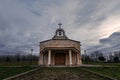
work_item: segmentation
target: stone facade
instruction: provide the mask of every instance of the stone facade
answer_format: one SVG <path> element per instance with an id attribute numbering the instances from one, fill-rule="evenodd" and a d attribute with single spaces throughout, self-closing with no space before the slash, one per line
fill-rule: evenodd
<path id="1" fill-rule="evenodd" d="M 40 42 L 40 51 L 39 60 L 38 64 L 40 65 L 53 66 L 58 65 L 73 66 L 78 66 L 82 64 L 81 57 L 80 46 L 81 46 L 79 41 L 77 41 L 69 39 L 68 38 L 65 34 L 65 31 L 62 29 L 60 24 L 59 23 L 59 28 L 56 30 L 55 35 L 52 39 Z"/>

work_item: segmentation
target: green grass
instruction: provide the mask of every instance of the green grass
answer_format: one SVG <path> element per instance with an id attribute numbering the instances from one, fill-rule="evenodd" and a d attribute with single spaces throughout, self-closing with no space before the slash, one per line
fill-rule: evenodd
<path id="1" fill-rule="evenodd" d="M 85 69 L 87 69 L 95 72 L 100 73 L 104 75 L 106 75 L 117 79 L 120 80 L 120 63 L 104 63 L 100 62 L 98 63 L 87 63 L 91 65 L 91 64 L 94 65 L 102 65 L 104 67 L 89 67 Z M 107 68 L 107 66 L 108 66 L 108 67 Z"/>
<path id="2" fill-rule="evenodd" d="M 20 73 L 33 69 L 32 67 L 0 67 L 0 80 L 1 80 L 8 77 L 15 75 L 19 73 Z"/>
<path id="3" fill-rule="evenodd" d="M 93 62 L 91 63 L 86 63 L 88 64 L 93 65 L 97 65 L 110 66 L 120 66 L 120 63 L 109 63 L 97 62 Z"/>
<path id="4" fill-rule="evenodd" d="M 5 66 L 29 66 L 30 64 L 30 62 L 29 61 L 26 61 L 22 62 L 0 62 L 0 67 Z M 32 65 L 37 65 L 38 63 L 39 62 L 36 61 L 32 62 Z"/>
<path id="5" fill-rule="evenodd" d="M 19 73 L 20 73 L 33 69 L 32 67 L 29 67 L 30 65 L 29 61 L 26 61 L 22 62 L 0 62 L 0 80 L 7 77 L 18 74 Z M 36 61 L 33 62 L 32 60 L 32 65 L 37 65 L 38 62 Z"/>
<path id="6" fill-rule="evenodd" d="M 86 79 L 84 80 L 91 80 L 86 78 L 92 78 L 94 77 L 98 79 L 96 80 L 106 80 L 102 78 L 97 75 L 94 75 L 88 72 L 81 70 L 81 68 L 69 68 L 65 67 L 67 68 L 43 68 L 38 71 L 34 72 L 35 73 L 30 73 L 31 76 L 33 75 L 34 76 L 38 76 L 38 78 L 43 77 L 41 78 L 46 77 L 47 74 L 48 76 L 52 74 L 54 74 L 58 75 L 58 77 L 62 75 L 63 76 L 65 76 L 61 74 L 69 73 L 67 74 L 71 75 L 75 75 L 74 74 L 81 76 L 80 74 L 84 74 L 82 75 L 83 77 L 81 78 L 85 78 L 82 80 Z M 8 62 L 0 63 L 0 80 L 7 77 L 23 72 L 27 71 L 33 68 L 27 67 L 7 67 L 8 66 L 29 66 L 29 61 L 27 62 Z M 106 75 L 110 77 L 116 78 L 116 79 L 120 80 L 120 63 L 92 63 L 89 65 L 93 64 L 91 65 L 104 65 L 101 67 L 86 67 L 88 68 L 84 67 L 84 68 L 95 72 L 100 73 L 104 75 Z M 32 62 L 32 65 L 37 65 L 37 62 Z M 30 77 L 30 76 L 24 76 L 26 77 Z M 114 67 L 110 67 L 111 66 L 115 66 Z M 2 66 L 7 66 L 5 67 Z M 108 66 L 109 66 L 109 67 L 105 67 Z"/>
<path id="7" fill-rule="evenodd" d="M 110 77 L 115 78 L 119 80 L 120 80 L 120 64 L 115 64 L 112 63 L 108 64 L 103 64 L 103 67 L 88 67 L 84 69 L 87 69 L 101 74 L 106 75 Z M 116 66 L 114 67 L 110 67 L 111 66 Z M 109 66 L 109 67 L 105 67 L 105 66 Z"/>

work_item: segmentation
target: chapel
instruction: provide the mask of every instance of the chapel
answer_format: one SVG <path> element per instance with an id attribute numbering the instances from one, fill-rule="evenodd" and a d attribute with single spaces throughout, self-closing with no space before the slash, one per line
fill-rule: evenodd
<path id="1" fill-rule="evenodd" d="M 62 24 L 61 23 L 57 24 L 59 25 L 59 28 L 55 31 L 55 35 L 51 38 L 53 39 L 45 40 L 46 41 L 41 41 L 39 46 L 40 48 L 39 58 L 38 65 L 49 66 L 78 66 L 82 64 L 81 57 L 81 51 L 80 47 L 81 45 L 79 41 L 74 40 L 70 39 L 66 36 L 65 32 L 61 27 Z"/>

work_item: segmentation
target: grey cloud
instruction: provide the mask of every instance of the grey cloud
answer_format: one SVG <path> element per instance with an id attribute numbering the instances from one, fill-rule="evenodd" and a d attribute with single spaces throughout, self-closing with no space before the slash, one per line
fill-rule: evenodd
<path id="1" fill-rule="evenodd" d="M 104 20 L 105 21 L 108 16 L 111 15 L 118 14 L 119 12 L 119 7 L 120 1 L 118 0 L 115 2 L 114 3 L 109 0 L 105 1 L 91 0 L 16 0 L 13 2 L 9 0 L 1 0 L 0 3 L 0 50 L 3 54 L 4 50 L 6 54 L 8 52 L 22 51 L 29 52 L 30 48 L 34 48 L 37 54 L 39 53 L 38 50 L 39 52 L 38 46 L 40 41 L 51 38 L 54 34 L 54 32 L 57 27 L 57 23 L 61 22 L 63 23 L 63 27 L 67 33 L 70 38 L 77 39 L 78 41 L 82 41 L 83 47 L 86 47 L 94 45 L 89 43 L 96 43 L 99 38 L 98 39 L 99 34 L 97 34 L 97 27 L 101 27 L 100 26 Z M 114 43 L 110 42 L 112 39 L 103 39 L 102 42 L 107 43 L 108 41 L 113 44 Z M 88 35 L 91 35 L 91 37 L 88 37 Z M 96 48 L 98 48 L 102 45 L 100 45 Z"/>
<path id="2" fill-rule="evenodd" d="M 100 44 L 96 46 L 94 46 L 88 49 L 90 53 L 91 52 L 96 51 L 96 50 L 101 51 L 108 54 L 108 53 L 116 51 L 119 51 L 120 49 L 120 32 L 115 32 L 111 34 L 108 38 L 100 39 Z"/>
<path id="3" fill-rule="evenodd" d="M 102 39 L 101 38 L 100 43 L 104 44 L 108 44 L 113 45 L 120 44 L 120 32 L 115 32 L 108 37 L 109 38 Z"/>

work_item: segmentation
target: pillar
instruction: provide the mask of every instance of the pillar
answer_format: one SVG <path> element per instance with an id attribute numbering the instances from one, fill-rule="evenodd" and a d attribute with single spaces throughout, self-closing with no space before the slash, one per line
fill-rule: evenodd
<path id="1" fill-rule="evenodd" d="M 38 64 L 41 65 L 43 65 L 43 53 L 40 53 Z"/>
<path id="2" fill-rule="evenodd" d="M 78 66 L 80 62 L 79 61 L 79 53 L 77 53 L 77 64 Z"/>
<path id="3" fill-rule="evenodd" d="M 72 65 L 72 52 L 73 51 L 69 50 L 69 65 Z"/>
<path id="4" fill-rule="evenodd" d="M 48 66 L 51 65 L 51 50 L 48 50 Z"/>
<path id="5" fill-rule="evenodd" d="M 41 65 L 43 65 L 43 53 L 41 53 Z"/>

